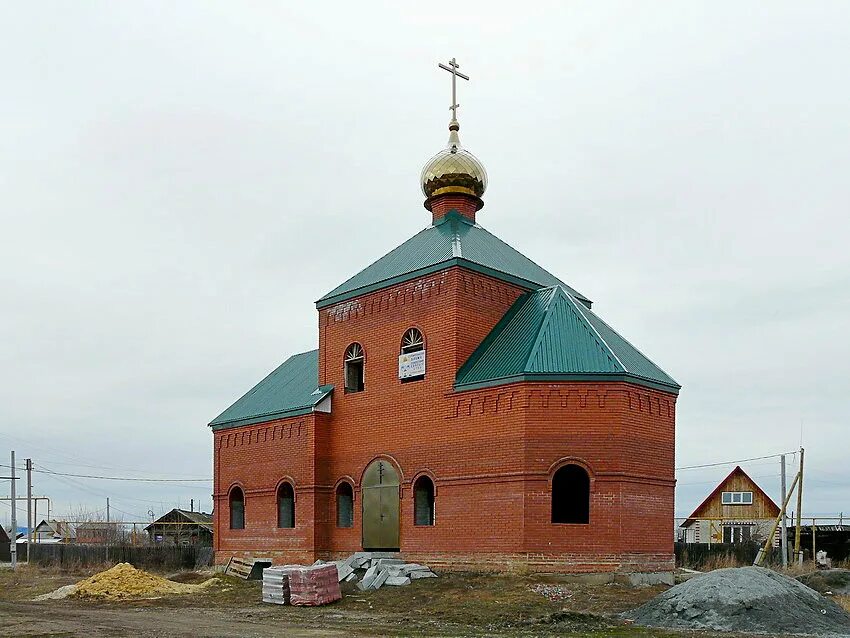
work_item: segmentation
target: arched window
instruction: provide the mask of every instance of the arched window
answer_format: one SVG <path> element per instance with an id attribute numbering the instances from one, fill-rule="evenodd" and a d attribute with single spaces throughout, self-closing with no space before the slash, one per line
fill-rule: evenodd
<path id="1" fill-rule="evenodd" d="M 338 485 L 336 492 L 337 522 L 337 527 L 344 528 L 348 528 L 353 527 L 353 487 L 347 482 L 343 482 Z"/>
<path id="2" fill-rule="evenodd" d="M 362 347 L 359 343 L 352 343 L 345 352 L 345 366 L 344 370 L 345 380 L 345 393 L 359 392 L 364 390 L 364 353 Z"/>
<path id="3" fill-rule="evenodd" d="M 245 525 L 245 510 L 244 495 L 242 489 L 236 486 L 231 489 L 229 497 L 230 529 L 244 529 Z"/>
<path id="4" fill-rule="evenodd" d="M 590 479 L 588 474 L 581 466 L 570 464 L 557 469 L 552 480 L 552 523 L 585 524 L 589 523 L 590 496 Z"/>
<path id="5" fill-rule="evenodd" d="M 424 339 L 421 331 L 416 328 L 409 328 L 402 337 L 401 353 L 404 354 L 420 351 L 424 349 Z"/>
<path id="6" fill-rule="evenodd" d="M 416 328 L 410 328 L 403 335 L 400 349 L 399 364 L 399 377 L 402 382 L 406 382 L 420 380 L 425 377 L 425 363 L 424 340 L 423 336 L 420 330 Z"/>
<path id="7" fill-rule="evenodd" d="M 414 485 L 414 524 L 418 526 L 427 526 L 434 525 L 435 515 L 435 496 L 434 485 L 431 479 L 426 476 L 421 476 L 416 481 Z"/>
<path id="8" fill-rule="evenodd" d="M 277 494 L 278 514 L 278 528 L 295 528 L 295 504 L 294 491 L 292 486 L 289 482 L 284 482 L 279 486 Z"/>

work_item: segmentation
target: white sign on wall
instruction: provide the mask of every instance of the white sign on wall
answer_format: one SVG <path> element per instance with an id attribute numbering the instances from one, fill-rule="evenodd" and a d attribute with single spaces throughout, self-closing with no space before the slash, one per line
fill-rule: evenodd
<path id="1" fill-rule="evenodd" d="M 416 352 L 401 354 L 398 361 L 398 377 L 402 379 L 425 375 L 425 350 L 416 351 Z"/>

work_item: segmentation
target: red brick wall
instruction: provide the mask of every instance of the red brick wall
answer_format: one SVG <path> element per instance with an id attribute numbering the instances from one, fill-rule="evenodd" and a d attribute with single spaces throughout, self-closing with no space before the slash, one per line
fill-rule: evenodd
<path id="1" fill-rule="evenodd" d="M 624 383 L 524 383 L 456 394 L 451 387 L 457 370 L 523 290 L 457 267 L 319 311 L 319 382 L 334 384 L 333 412 L 216 433 L 216 550 L 219 563 L 237 552 L 280 556 L 282 560 L 302 560 L 343 555 L 361 549 L 361 477 L 368 464 L 380 455 L 394 464 L 401 475 L 400 543 L 403 554 L 439 565 L 493 569 L 528 568 L 556 571 L 652 571 L 672 568 L 674 415 L 675 397 Z M 593 477 L 589 525 L 553 525 L 550 520 L 552 472 L 566 459 L 577 459 Z M 409 327 L 419 327 L 426 339 L 427 373 L 424 380 L 401 384 L 396 373 L 401 337 Z M 423 472 L 435 479 L 436 526 L 413 526 L 413 480 Z M 275 487 L 285 474 L 296 482 L 297 529 L 276 530 Z M 365 392 L 348 394 L 343 391 L 343 354 L 354 340 L 365 349 Z M 336 528 L 335 488 L 340 480 L 348 480 L 355 486 L 354 528 Z M 246 531 L 228 530 L 227 488 L 239 480 L 246 489 Z M 302 435 L 290 440 L 286 426 L 303 423 Z"/>
<path id="2" fill-rule="evenodd" d="M 316 415 L 306 415 L 267 423 L 217 431 L 214 435 L 215 478 L 214 483 L 214 549 L 223 557 L 236 553 L 272 554 L 287 561 L 312 561 L 315 547 L 315 527 L 312 522 L 315 512 L 315 465 L 313 461 L 316 433 Z M 277 527 L 277 488 L 284 479 L 290 481 L 295 487 L 295 528 L 283 529 Z M 245 499 L 245 529 L 233 530 L 229 528 L 230 517 L 229 496 L 231 488 L 236 485 L 242 488 Z"/>
<path id="3" fill-rule="evenodd" d="M 476 213 L 481 204 L 481 200 L 476 197 L 459 194 L 443 194 L 435 197 L 428 201 L 426 207 L 429 206 L 432 213 L 432 219 L 435 223 L 451 211 L 454 210 L 474 222 L 476 218 Z"/>

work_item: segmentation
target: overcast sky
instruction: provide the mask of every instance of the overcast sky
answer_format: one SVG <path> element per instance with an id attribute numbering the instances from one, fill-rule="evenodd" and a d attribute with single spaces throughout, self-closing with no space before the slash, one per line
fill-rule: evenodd
<path id="1" fill-rule="evenodd" d="M 12 448 L 42 469 L 79 474 L 189 478 L 211 477 L 211 435 L 206 424 L 285 358 L 317 346 L 316 299 L 429 223 L 417 181 L 421 165 L 446 142 L 450 81 L 435 65 L 455 55 L 472 81 L 459 87 L 461 139 L 485 164 L 491 181 L 478 222 L 592 299 L 597 312 L 683 384 L 677 415 L 677 466 L 751 458 L 797 449 L 802 439 L 807 451 L 806 515 L 850 513 L 850 339 L 850 5 L 845 2 L 599 2 L 257 3 L 183 2 L 5 2 L 0 7 L 0 229 L 0 464 Z M 36 473 L 35 492 L 52 497 L 55 513 L 102 509 L 111 495 L 114 516 L 138 520 L 193 498 L 209 511 L 211 484 L 137 484 L 59 477 Z M 677 515 L 686 516 L 732 465 L 678 472 Z M 771 495 L 778 496 L 778 459 L 744 464 Z M 0 506 L 0 520 L 8 520 L 8 501 Z"/>

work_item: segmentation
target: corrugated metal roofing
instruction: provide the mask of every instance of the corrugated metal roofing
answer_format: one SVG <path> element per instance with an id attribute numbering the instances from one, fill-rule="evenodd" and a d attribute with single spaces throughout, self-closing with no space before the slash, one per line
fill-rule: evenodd
<path id="1" fill-rule="evenodd" d="M 303 353 L 294 355 L 283 363 L 210 423 L 213 429 L 243 425 L 309 412 L 333 390 L 333 386 L 318 386 L 318 349 Z"/>
<path id="2" fill-rule="evenodd" d="M 420 232 L 315 302 L 319 308 L 343 301 L 372 290 L 419 276 L 425 271 L 444 268 L 455 264 L 482 270 L 496 277 L 521 284 L 528 288 L 561 285 L 584 304 L 590 306 L 590 300 L 526 257 L 478 225 L 453 210 L 436 223 Z"/>
<path id="3" fill-rule="evenodd" d="M 628 379 L 678 392 L 678 384 L 582 304 L 578 303 L 562 286 L 558 285 L 526 294 L 519 298 L 457 373 L 455 388 L 466 389 L 522 380 L 592 379 L 600 377 Z"/>

